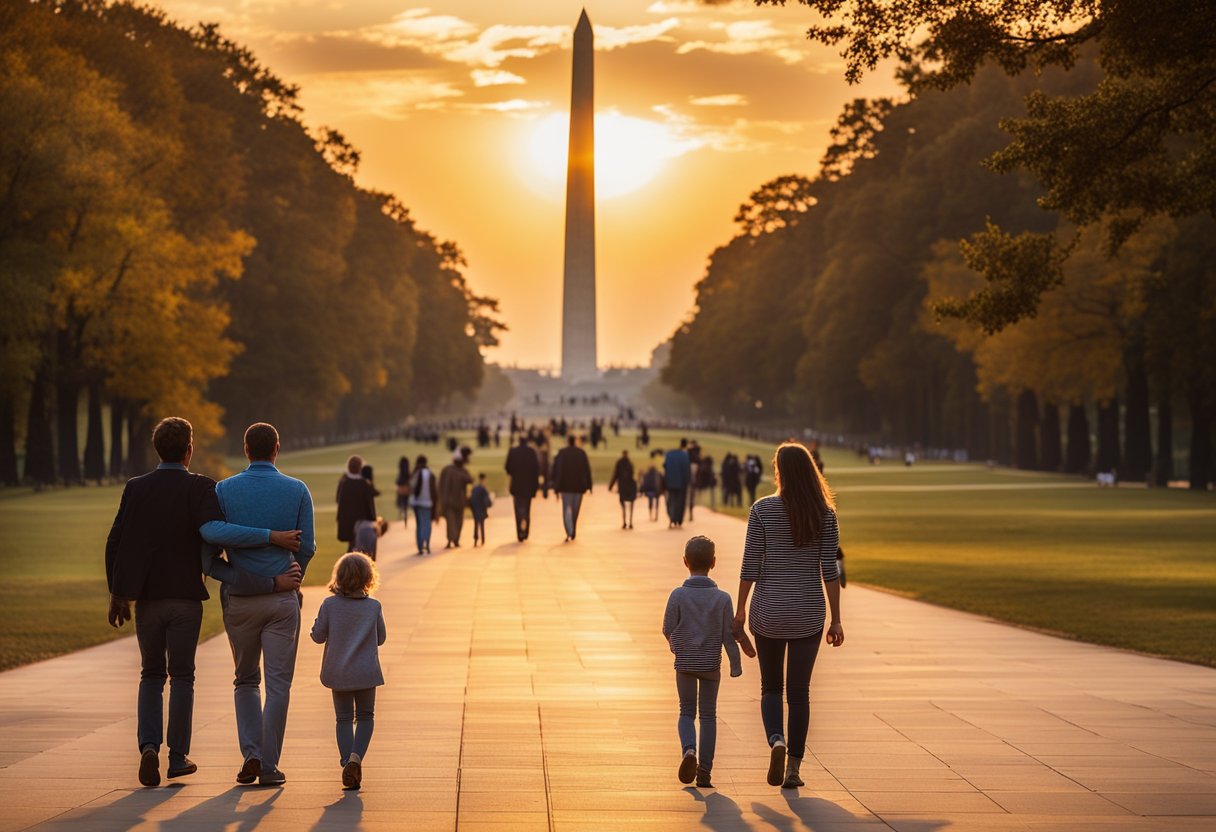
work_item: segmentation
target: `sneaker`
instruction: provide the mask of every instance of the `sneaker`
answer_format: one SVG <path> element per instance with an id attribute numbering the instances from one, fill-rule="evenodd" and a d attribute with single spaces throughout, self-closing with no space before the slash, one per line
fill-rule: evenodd
<path id="1" fill-rule="evenodd" d="M 342 773 L 342 780 L 343 788 L 347 790 L 358 790 L 361 786 L 361 760 L 358 754 L 352 753 L 348 761 L 343 768 Z"/>
<path id="2" fill-rule="evenodd" d="M 277 786 L 285 784 L 286 778 L 284 773 L 276 768 L 274 769 L 263 771 L 259 778 L 259 785 L 264 786 Z"/>
<path id="3" fill-rule="evenodd" d="M 142 751 L 138 774 L 139 782 L 144 786 L 150 788 L 158 786 L 161 781 L 159 770 L 159 758 L 158 753 L 152 746 L 148 746 Z"/>
<path id="4" fill-rule="evenodd" d="M 191 775 L 197 772 L 198 768 L 196 764 L 188 758 L 184 758 L 181 765 L 175 766 L 171 763 L 166 776 L 171 779 L 173 778 Z"/>
<path id="5" fill-rule="evenodd" d="M 696 778 L 695 785 L 699 788 L 714 788 L 714 787 L 711 781 L 711 772 L 704 769 L 698 766 L 696 770 Z"/>
<path id="6" fill-rule="evenodd" d="M 261 774 L 261 762 L 259 758 L 251 757 L 245 761 L 242 767 L 236 776 L 236 783 L 246 785 L 252 784 Z"/>
<path id="7" fill-rule="evenodd" d="M 787 789 L 795 789 L 805 786 L 804 782 L 797 773 L 787 773 L 783 782 L 780 788 Z"/>
<path id="8" fill-rule="evenodd" d="M 770 764 L 767 775 L 767 783 L 772 786 L 779 786 L 783 784 L 784 779 L 787 748 L 783 739 L 777 738 L 771 747 Z"/>
<path id="9" fill-rule="evenodd" d="M 686 751 L 679 768 L 678 775 L 679 781 L 686 784 L 692 783 L 697 771 L 697 759 L 694 751 L 690 749 Z"/>

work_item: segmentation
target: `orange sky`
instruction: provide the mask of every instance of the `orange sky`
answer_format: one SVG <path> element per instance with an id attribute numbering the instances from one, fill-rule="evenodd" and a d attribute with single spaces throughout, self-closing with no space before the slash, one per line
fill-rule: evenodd
<path id="1" fill-rule="evenodd" d="M 553 367 L 559 363 L 564 183 L 560 174 L 565 149 L 553 120 L 568 110 L 571 31 L 584 4 L 596 29 L 597 152 L 613 154 L 611 165 L 601 164 L 597 232 L 599 357 L 601 365 L 642 363 L 692 310 L 694 291 L 712 249 L 731 238 L 735 208 L 763 181 L 788 172 L 812 173 L 843 102 L 855 96 L 895 92 L 887 71 L 854 88 L 843 83 L 839 56 L 804 39 L 811 13 L 803 6 L 757 7 L 747 0 L 707 5 L 689 0 L 431 0 L 159 0 L 180 22 L 218 21 L 227 35 L 249 45 L 274 72 L 299 86 L 307 124 L 337 127 L 363 152 L 359 183 L 399 194 L 424 229 L 460 245 L 469 260 L 468 276 L 476 292 L 498 297 L 510 330 L 488 357 L 498 363 Z M 606 195 L 629 166 L 658 170 L 644 185 L 617 196 Z"/>

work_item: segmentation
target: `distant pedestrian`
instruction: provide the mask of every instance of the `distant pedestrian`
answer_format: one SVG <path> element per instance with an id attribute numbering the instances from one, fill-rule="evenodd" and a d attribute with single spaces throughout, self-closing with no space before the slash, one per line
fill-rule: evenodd
<path id="1" fill-rule="evenodd" d="M 408 527 L 410 485 L 411 475 L 409 461 L 406 456 L 401 456 L 399 460 L 399 471 L 395 481 L 396 491 L 396 503 L 400 519 L 404 527 Z"/>
<path id="2" fill-rule="evenodd" d="M 663 477 L 654 461 L 656 457 L 662 457 L 662 451 L 652 452 L 649 467 L 641 476 L 640 490 L 647 499 L 648 507 L 648 520 L 657 521 L 659 517 L 660 499 L 664 489 Z"/>
<path id="3" fill-rule="evenodd" d="M 839 535 L 833 495 L 804 445 L 789 442 L 779 447 L 773 462 L 778 493 L 754 503 L 749 514 L 734 630 L 740 634 L 749 615 L 747 603 L 751 595 L 750 617 L 761 673 L 761 716 L 771 752 L 767 780 L 770 785 L 794 788 L 804 785 L 800 775 L 810 718 L 809 685 L 821 638 L 825 632 L 825 590 L 832 617 L 825 636 L 829 644 L 839 648 L 845 640 L 840 618 L 838 558 Z M 783 687 L 788 700 L 788 732 L 783 725 Z"/>
<path id="4" fill-rule="evenodd" d="M 409 502 L 415 514 L 417 554 L 420 556 L 431 553 L 430 544 L 434 511 L 437 503 L 437 480 L 428 466 L 428 458 L 424 455 L 419 455 L 415 462 L 414 471 L 411 478 Z"/>
<path id="5" fill-rule="evenodd" d="M 682 528 L 688 497 L 688 491 L 692 481 L 691 465 L 687 449 L 689 440 L 681 438 L 679 448 L 667 453 L 664 462 L 664 477 L 667 494 L 667 503 L 669 519 L 669 528 Z"/>
<path id="6" fill-rule="evenodd" d="M 700 536 L 689 539 L 685 547 L 683 561 L 691 576 L 670 594 L 664 616 L 662 630 L 675 657 L 676 684 L 679 700 L 678 732 L 682 753 L 678 774 L 679 781 L 687 784 L 696 779 L 697 788 L 712 788 L 711 776 L 716 744 L 716 706 L 721 677 L 720 670 L 722 649 L 726 649 L 732 677 L 742 676 L 740 645 L 750 657 L 756 654 L 744 635 L 737 644 L 732 627 L 732 600 L 707 576 L 716 562 L 714 542 L 708 538 Z M 701 731 L 700 756 L 697 752 L 696 718 L 699 712 Z"/>
<path id="7" fill-rule="evenodd" d="M 571 434 L 568 438 L 568 445 L 556 454 L 553 464 L 553 487 L 560 495 L 567 543 L 576 539 L 578 518 L 584 494 L 592 491 L 592 476 L 589 460 L 585 451 L 577 445 L 577 436 Z"/>
<path id="8" fill-rule="evenodd" d="M 375 521 L 377 517 L 375 502 L 375 491 L 373 483 L 363 476 L 364 461 L 359 455 L 353 455 L 348 459 L 345 473 L 339 480 L 336 493 L 337 511 L 336 515 L 338 540 L 347 544 L 347 551 L 352 551 L 355 543 L 355 525 L 359 520 Z"/>
<path id="9" fill-rule="evenodd" d="M 332 594 L 320 604 L 311 632 L 313 641 L 324 646 L 320 675 L 321 684 L 331 690 L 336 722 L 336 737 L 342 769 L 341 779 L 344 789 L 357 790 L 362 784 L 362 767 L 374 729 L 375 689 L 385 683 L 378 657 L 378 647 L 386 642 L 386 628 L 381 602 L 370 597 L 380 582 L 375 565 L 367 556 L 357 552 L 343 555 L 335 565 L 328 588 Z"/>
<path id="10" fill-rule="evenodd" d="M 468 491 L 473 481 L 466 468 L 466 457 L 459 450 L 453 457 L 452 462 L 441 471 L 438 484 L 438 501 L 440 513 L 444 520 L 447 541 L 444 548 L 459 548 L 464 517 L 468 499 Z"/>
<path id="11" fill-rule="evenodd" d="M 486 540 L 485 531 L 485 523 L 488 516 L 488 512 L 493 503 L 492 497 L 485 484 L 487 475 L 483 472 L 478 474 L 478 482 L 473 488 L 469 499 L 469 503 L 474 525 L 473 540 L 474 546 L 485 545 Z"/>
<path id="12" fill-rule="evenodd" d="M 758 456 L 749 454 L 746 458 L 744 469 L 744 480 L 749 496 L 749 506 L 756 502 L 756 493 L 762 478 L 762 466 Z"/>
<path id="13" fill-rule="evenodd" d="M 622 451 L 622 455 L 617 461 L 608 487 L 609 491 L 617 489 L 621 506 L 622 516 L 622 529 L 633 529 L 633 511 L 638 489 L 633 465 L 628 455 L 628 451 Z"/>
<path id="14" fill-rule="evenodd" d="M 539 487 L 540 471 L 540 459 L 536 451 L 530 446 L 527 435 L 521 434 L 518 446 L 508 452 L 505 468 L 509 478 L 509 492 L 512 496 L 517 538 L 518 542 L 524 542 L 529 537 L 531 505 Z"/>

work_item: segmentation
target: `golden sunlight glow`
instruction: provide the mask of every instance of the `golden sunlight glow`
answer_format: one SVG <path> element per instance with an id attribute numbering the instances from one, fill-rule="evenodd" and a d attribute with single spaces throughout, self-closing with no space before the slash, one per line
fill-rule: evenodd
<path id="1" fill-rule="evenodd" d="M 700 144 L 696 140 L 679 138 L 666 124 L 623 115 L 615 111 L 597 113 L 595 120 L 596 168 L 596 198 L 610 198 L 630 193 L 644 186 L 660 173 L 668 161 L 697 148 Z M 552 192 L 559 198 L 563 197 L 566 173 L 569 115 L 560 113 L 549 116 L 538 122 L 529 139 L 529 158 L 546 183 L 559 186 Z"/>

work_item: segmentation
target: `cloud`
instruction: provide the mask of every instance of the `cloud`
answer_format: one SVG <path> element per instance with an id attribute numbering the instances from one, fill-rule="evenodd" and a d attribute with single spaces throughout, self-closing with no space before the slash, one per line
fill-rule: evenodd
<path id="1" fill-rule="evenodd" d="M 477 32 L 477 26 L 463 19 L 452 15 L 431 15 L 429 9 L 412 9 L 401 14 L 388 23 L 373 28 L 385 39 L 390 39 L 395 36 L 411 42 L 421 39 L 441 42 L 470 36 Z"/>
<path id="2" fill-rule="evenodd" d="M 355 115 L 375 117 L 390 120 L 402 120 L 408 117 L 411 110 L 440 108 L 447 100 L 463 96 L 464 92 L 451 82 L 427 77 L 414 72 L 368 74 L 360 72 L 323 74 L 310 77 L 304 89 L 304 101 L 307 108 L 325 112 L 327 118 L 333 119 Z M 323 106 L 315 106 L 315 102 L 323 102 Z"/>
<path id="3" fill-rule="evenodd" d="M 690 103 L 697 106 L 727 107 L 746 106 L 748 103 L 746 96 L 736 93 L 722 94 L 707 96 L 690 98 Z"/>
<path id="4" fill-rule="evenodd" d="M 657 0 L 647 7 L 646 11 L 653 14 L 694 14 L 700 12 L 711 12 L 716 14 L 727 13 L 746 13 L 753 8 L 750 0 Z"/>
<path id="5" fill-rule="evenodd" d="M 609 51 L 631 45 L 656 41 L 673 41 L 669 33 L 680 26 L 680 20 L 676 18 L 667 18 L 659 22 L 621 27 L 603 26 L 595 26 L 595 47 L 601 51 Z"/>
<path id="6" fill-rule="evenodd" d="M 725 36 L 725 40 L 693 40 L 682 43 L 677 51 L 680 55 L 700 50 L 729 55 L 744 55 L 760 53 L 773 54 L 787 64 L 799 64 L 808 56 L 802 29 L 780 28 L 765 19 L 727 22 L 716 21 L 710 25 L 711 29 L 720 32 Z"/>
<path id="7" fill-rule="evenodd" d="M 504 101 L 473 104 L 457 104 L 458 109 L 490 111 L 502 113 L 521 114 L 551 108 L 551 101 L 536 101 L 516 98 Z"/>
<path id="8" fill-rule="evenodd" d="M 514 73 L 503 70 L 474 69 L 470 74 L 476 87 L 482 87 L 525 84 L 526 80 L 522 77 Z"/>

